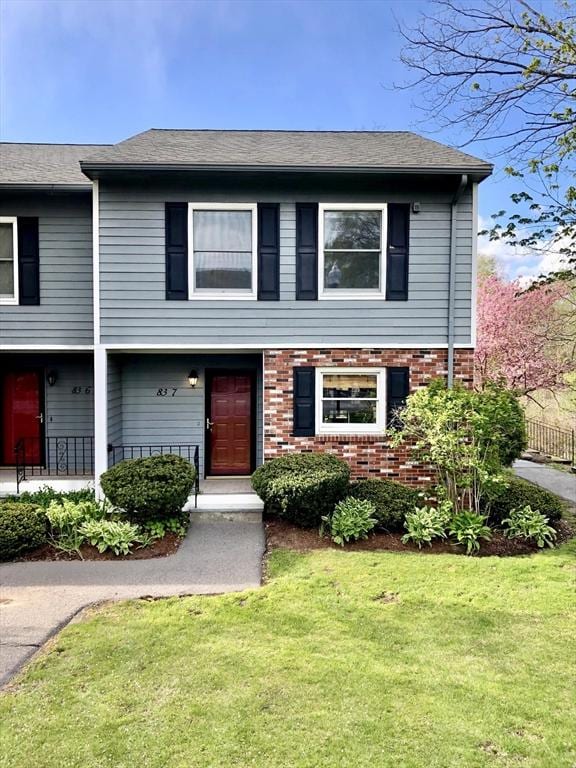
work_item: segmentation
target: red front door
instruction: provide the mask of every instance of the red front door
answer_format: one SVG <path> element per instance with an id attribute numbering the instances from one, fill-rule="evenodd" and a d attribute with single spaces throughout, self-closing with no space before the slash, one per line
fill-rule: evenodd
<path id="1" fill-rule="evenodd" d="M 208 473 L 214 475 L 246 475 L 251 473 L 252 435 L 252 376 L 248 374 L 215 374 L 209 378 L 208 454 Z"/>
<path id="2" fill-rule="evenodd" d="M 2 463 L 6 465 L 12 465 L 16 463 L 16 458 L 14 450 L 19 440 L 24 439 L 25 453 L 27 463 L 41 464 L 42 455 L 42 415 L 40 391 L 41 377 L 38 371 L 6 372 L 2 378 Z"/>

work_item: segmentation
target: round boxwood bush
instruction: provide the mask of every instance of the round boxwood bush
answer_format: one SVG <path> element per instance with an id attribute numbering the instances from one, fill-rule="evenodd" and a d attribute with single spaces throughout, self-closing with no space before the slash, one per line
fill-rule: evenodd
<path id="1" fill-rule="evenodd" d="M 170 518 L 179 515 L 193 489 L 195 480 L 195 471 L 192 465 L 185 459 L 176 455 L 167 454 L 123 461 L 110 469 L 101 476 L 101 487 L 111 504 L 124 511 L 126 518 L 133 522 L 139 523 Z"/>
<path id="2" fill-rule="evenodd" d="M 34 504 L 11 501 L 0 502 L 0 560 L 7 560 L 44 543 L 47 539 L 47 519 L 44 510 Z"/>
<path id="3" fill-rule="evenodd" d="M 414 488 L 408 487 L 398 482 L 387 479 L 369 479 L 360 481 L 353 485 L 349 495 L 372 502 L 375 508 L 374 517 L 378 520 L 376 528 L 391 531 L 402 530 L 407 513 L 412 513 L 414 509 L 423 503 L 418 491 Z"/>
<path id="4" fill-rule="evenodd" d="M 325 453 L 293 453 L 267 462 L 256 470 L 252 477 L 252 484 L 255 491 L 264 502 L 267 511 L 276 514 L 302 527 L 312 527 L 319 526 L 323 517 L 332 513 L 336 504 L 348 494 L 350 470 L 346 462 L 336 456 Z"/>
<path id="5" fill-rule="evenodd" d="M 503 520 L 509 518 L 512 510 L 519 509 L 530 506 L 532 510 L 542 513 L 552 523 L 561 519 L 566 506 L 562 500 L 554 494 L 521 478 L 511 478 L 508 482 L 508 486 L 501 488 L 491 500 L 487 509 L 490 524 L 500 526 Z"/>

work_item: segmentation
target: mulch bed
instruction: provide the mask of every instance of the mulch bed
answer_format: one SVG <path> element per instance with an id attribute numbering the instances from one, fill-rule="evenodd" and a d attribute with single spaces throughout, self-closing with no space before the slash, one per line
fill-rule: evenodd
<path id="1" fill-rule="evenodd" d="M 402 533 L 374 533 L 367 539 L 349 544 L 343 548 L 335 544 L 328 537 L 320 537 L 316 529 L 303 529 L 283 520 L 270 517 L 265 520 L 267 550 L 283 548 L 299 551 L 306 551 L 318 549 L 333 549 L 349 551 L 388 551 L 419 552 L 425 554 L 449 553 L 456 554 L 465 554 L 465 548 L 442 540 L 433 543 L 430 547 L 424 546 L 420 551 L 416 545 L 401 543 Z M 539 550 L 537 545 L 506 538 L 500 531 L 493 531 L 492 541 L 482 541 L 479 556 L 512 556 L 533 554 Z M 565 541 L 575 535 L 576 531 L 565 521 L 561 521 L 555 525 L 558 533 L 557 544 Z"/>
<path id="2" fill-rule="evenodd" d="M 101 553 L 93 546 L 86 544 L 80 547 L 81 558 L 75 553 L 66 553 L 58 550 L 49 544 L 45 544 L 17 558 L 11 562 L 44 561 L 70 561 L 83 559 L 89 561 L 112 560 L 116 561 L 123 560 L 136 560 L 163 557 L 174 554 L 178 549 L 183 539 L 173 533 L 168 532 L 164 537 L 153 542 L 150 546 L 143 548 L 134 547 L 130 555 L 115 555 L 109 551 Z"/>

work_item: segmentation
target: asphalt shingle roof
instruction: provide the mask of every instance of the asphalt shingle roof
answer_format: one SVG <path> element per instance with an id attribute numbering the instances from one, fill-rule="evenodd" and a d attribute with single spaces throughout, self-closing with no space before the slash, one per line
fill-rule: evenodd
<path id="1" fill-rule="evenodd" d="M 489 163 L 467 154 L 409 132 L 272 131 L 182 130 L 151 129 L 112 146 L 100 149 L 83 158 L 85 167 L 107 163 L 158 165 L 281 167 L 397 169 L 402 170 L 460 170 L 465 169 L 488 172 L 491 168 Z"/>
<path id="2" fill-rule="evenodd" d="M 29 185 L 83 185 L 90 186 L 91 182 L 83 173 L 80 166 L 80 159 L 104 147 L 100 145 L 38 144 L 0 143 L 0 184 Z"/>
<path id="3" fill-rule="evenodd" d="M 471 172 L 485 177 L 492 171 L 490 164 L 473 156 L 410 132 L 320 131 L 253 131 L 152 129 L 113 145 L 30 144 L 0 143 L 0 185 L 91 185 L 83 171 L 103 166 L 167 167 L 226 168 L 243 168 L 358 169 L 406 172 Z"/>

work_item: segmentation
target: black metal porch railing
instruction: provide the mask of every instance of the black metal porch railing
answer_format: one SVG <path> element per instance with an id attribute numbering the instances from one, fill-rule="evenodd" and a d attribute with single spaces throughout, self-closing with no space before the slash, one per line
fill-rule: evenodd
<path id="1" fill-rule="evenodd" d="M 539 452 L 549 457 L 566 461 L 571 463 L 572 467 L 576 466 L 576 430 L 554 427 L 538 421 L 527 419 L 526 424 L 528 443 L 528 448 Z"/>
<path id="2" fill-rule="evenodd" d="M 90 436 L 61 436 L 59 437 L 31 438 L 22 438 L 18 440 L 14 448 L 16 475 L 17 493 L 19 493 L 21 483 L 29 477 L 40 476 L 94 476 L 94 438 Z"/>
<path id="3" fill-rule="evenodd" d="M 199 446 L 190 444 L 159 444 L 137 445 L 129 444 L 131 445 L 109 445 L 109 466 L 112 466 L 126 459 L 144 458 L 149 456 L 173 454 L 184 458 L 194 465 L 195 472 L 194 497 L 194 506 L 197 507 L 197 501 L 200 485 L 200 477 Z"/>

